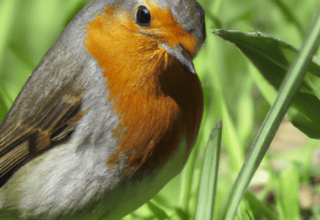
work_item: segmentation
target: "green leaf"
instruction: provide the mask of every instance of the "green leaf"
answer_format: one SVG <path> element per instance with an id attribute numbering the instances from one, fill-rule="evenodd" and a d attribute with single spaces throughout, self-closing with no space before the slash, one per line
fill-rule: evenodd
<path id="1" fill-rule="evenodd" d="M 246 33 L 238 31 L 217 30 L 213 33 L 235 44 L 252 62 L 259 70 L 268 82 L 278 90 L 286 75 L 286 73 L 298 54 L 298 50 L 293 46 L 271 36 L 257 32 L 255 33 Z M 313 62 L 310 65 L 308 72 L 302 84 L 300 89 L 294 97 L 289 112 L 289 117 L 292 123 L 303 132 L 310 137 L 320 139 L 320 133 L 320 71 L 319 58 L 314 56 Z"/>
<path id="2" fill-rule="evenodd" d="M 320 43 L 320 17 L 318 16 L 312 26 L 308 35 L 302 45 L 298 56 L 289 70 L 279 89 L 279 92 L 276 101 L 270 110 L 254 143 L 247 156 L 247 158 L 234 184 L 227 202 L 227 206 L 222 212 L 222 218 L 226 220 L 233 220 L 239 205 L 244 194 L 255 172 L 259 166 L 268 149 L 273 138 L 278 128 L 292 101 L 294 95 L 300 87 L 314 55 Z"/>

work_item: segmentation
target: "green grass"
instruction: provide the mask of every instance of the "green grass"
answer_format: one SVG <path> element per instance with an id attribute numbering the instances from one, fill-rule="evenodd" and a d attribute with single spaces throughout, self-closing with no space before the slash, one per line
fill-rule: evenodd
<path id="1" fill-rule="evenodd" d="M 247 57 L 234 45 L 213 34 L 215 29 L 236 30 L 247 32 L 260 31 L 300 48 L 313 19 L 320 8 L 320 0 L 275 0 L 271 1 L 227 0 L 198 0 L 206 11 L 207 41 L 195 61 L 195 66 L 202 83 L 205 99 L 204 118 L 196 146 L 183 172 L 169 183 L 154 199 L 129 216 L 125 220 L 138 219 L 195 219 L 198 201 L 202 201 L 198 194 L 205 179 L 201 173 L 207 145 L 212 128 L 221 119 L 223 124 L 219 174 L 214 205 L 213 219 L 220 219 L 222 211 L 231 207 L 227 202 L 231 189 L 244 162 L 246 154 L 257 136 L 260 128 L 277 96 L 277 91 L 260 73 Z M 0 122 L 4 118 L 13 101 L 30 74 L 70 20 L 89 0 L 53 0 L 49 1 L 37 0 L 0 0 Z M 320 208 L 317 204 L 307 208 L 300 206 L 298 190 L 302 186 L 309 186 L 315 194 L 320 192 L 320 187 L 313 184 L 312 179 L 320 176 L 319 168 L 312 163 L 313 152 L 320 147 L 319 140 L 310 139 L 298 149 L 295 143 L 290 144 L 293 148 L 281 153 L 267 152 L 259 169 L 267 174 L 268 180 L 264 187 L 256 195 L 247 190 L 236 212 L 236 219 L 259 219 L 263 216 L 268 219 L 297 219 L 301 216 L 316 218 L 320 213 Z M 311 74 L 305 83 L 305 87 L 317 95 L 317 82 Z M 290 119 L 301 119 L 298 114 L 301 108 L 290 109 Z M 273 163 L 278 160 L 286 161 L 286 166 L 275 170 Z M 273 199 L 266 204 L 263 202 L 273 195 Z M 313 110 L 313 104 L 304 110 Z"/>

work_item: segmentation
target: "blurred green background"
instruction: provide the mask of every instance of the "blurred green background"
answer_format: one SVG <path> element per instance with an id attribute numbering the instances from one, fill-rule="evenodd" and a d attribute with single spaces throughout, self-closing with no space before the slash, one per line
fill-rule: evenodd
<path id="1" fill-rule="evenodd" d="M 234 0 L 198 0 L 206 12 L 207 41 L 195 61 L 195 66 L 202 83 L 205 96 L 205 113 L 197 144 L 184 171 L 167 185 L 155 198 L 126 219 L 193 219 L 194 217 L 199 179 L 204 149 L 209 137 L 210 131 L 218 120 L 222 119 L 224 125 L 223 132 L 221 160 L 217 199 L 215 210 L 215 217 L 218 215 L 237 174 L 242 166 L 245 156 L 253 141 L 276 95 L 276 91 L 271 86 L 268 96 L 260 93 L 255 84 L 260 75 L 250 62 L 234 45 L 223 40 L 211 33 L 216 29 L 238 30 L 248 32 L 265 32 L 299 48 L 315 14 L 320 11 L 320 0 L 270 0 L 266 1 Z M 89 0 L 0 0 L 0 121 L 2 121 L 15 98 L 33 70 L 47 51 L 56 40 L 63 29 L 74 16 Z M 278 133 L 272 146 L 252 183 L 251 188 L 259 200 L 265 202 L 280 213 L 280 217 L 284 219 L 288 209 L 296 213 L 293 218 L 300 215 L 307 219 L 312 217 L 317 218 L 319 212 L 320 196 L 320 188 L 317 184 L 319 180 L 317 167 L 320 145 L 319 141 L 308 139 L 285 120 Z M 259 219 L 259 212 L 245 199 L 241 205 L 237 219 Z"/>

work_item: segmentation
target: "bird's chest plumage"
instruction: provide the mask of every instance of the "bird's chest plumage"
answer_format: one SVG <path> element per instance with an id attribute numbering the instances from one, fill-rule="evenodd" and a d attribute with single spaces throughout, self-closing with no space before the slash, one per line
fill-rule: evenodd
<path id="1" fill-rule="evenodd" d="M 186 76 L 184 80 L 180 78 L 187 72 L 177 62 L 173 62 L 168 66 L 168 71 L 164 71 L 159 79 L 159 93 L 156 97 L 151 94 L 136 94 L 130 92 L 126 93 L 128 99 L 121 97 L 109 98 L 113 114 L 117 116 L 119 122 L 112 131 L 112 136 L 115 140 L 116 146 L 116 150 L 108 157 L 106 165 L 111 173 L 117 167 L 121 177 L 113 189 L 104 193 L 96 210 L 97 213 L 104 213 L 108 219 L 116 219 L 120 216 L 122 212 L 131 212 L 154 196 L 166 183 L 180 172 L 187 160 L 191 149 L 194 144 L 201 121 L 203 104 L 202 92 L 199 81 L 196 76 Z M 127 100 L 127 102 L 116 102 L 120 100 Z M 111 95 L 113 91 L 109 91 Z"/>
<path id="2" fill-rule="evenodd" d="M 104 196 L 106 199 L 101 200 L 102 205 L 101 211 L 104 210 L 111 219 L 116 219 L 118 212 L 117 207 L 121 207 L 122 211 L 125 210 L 132 211 L 153 197 L 166 183 L 180 172 L 187 160 L 197 136 L 202 117 L 203 105 L 203 98 L 201 86 L 198 77 L 189 73 L 175 60 L 171 60 L 168 65 L 166 70 L 157 75 L 148 83 L 144 83 L 144 88 L 139 88 L 140 93 L 136 93 L 132 85 L 139 87 L 139 84 L 130 83 L 131 90 L 127 89 L 125 83 L 122 87 L 123 93 L 119 92 L 113 96 L 114 92 L 109 84 L 109 96 L 108 100 L 111 104 L 112 113 L 118 117 L 118 124 L 112 129 L 112 136 L 115 140 L 116 146 L 115 150 L 108 158 L 106 162 L 108 168 L 112 173 L 114 168 L 119 168 L 121 179 L 112 192 L 107 192 Z M 156 81 L 157 87 L 151 86 Z M 109 82 L 107 75 L 106 80 Z"/>
<path id="3" fill-rule="evenodd" d="M 126 175 L 131 175 L 140 168 L 146 171 L 151 171 L 161 166 L 177 149 L 181 137 L 185 130 L 181 121 L 181 110 L 177 104 L 172 98 L 168 96 L 148 94 L 149 93 L 133 94 L 128 93 L 126 98 L 117 96 L 112 109 L 118 115 L 120 122 L 118 126 L 113 130 L 113 134 L 117 142 L 117 151 L 108 159 L 107 164 L 110 168 L 115 165 L 122 159 L 127 161 L 125 171 Z"/>

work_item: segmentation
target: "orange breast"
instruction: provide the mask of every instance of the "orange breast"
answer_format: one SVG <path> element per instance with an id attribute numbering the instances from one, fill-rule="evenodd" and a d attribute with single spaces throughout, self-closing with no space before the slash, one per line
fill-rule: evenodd
<path id="1" fill-rule="evenodd" d="M 188 148 L 192 147 L 197 136 L 202 117 L 203 105 L 203 98 L 201 85 L 197 76 L 188 72 L 158 44 L 158 38 L 140 34 L 135 25 L 129 21 L 130 15 L 123 13 L 116 13 L 109 7 L 105 9 L 104 14 L 100 15 L 87 26 L 88 34 L 85 44 L 89 53 L 96 59 L 103 70 L 107 85 L 106 89 L 110 91 L 109 99 L 113 104 L 112 110 L 120 119 L 119 125 L 114 129 L 113 134 L 117 141 L 118 149 L 116 153 L 108 159 L 107 164 L 113 166 L 123 159 L 127 159 L 126 174 L 131 174 L 140 168 L 151 171 L 160 166 L 174 154 L 182 137 L 186 137 Z"/>

